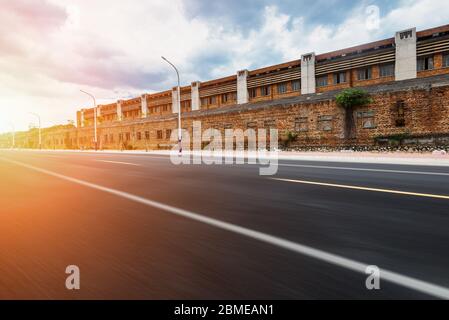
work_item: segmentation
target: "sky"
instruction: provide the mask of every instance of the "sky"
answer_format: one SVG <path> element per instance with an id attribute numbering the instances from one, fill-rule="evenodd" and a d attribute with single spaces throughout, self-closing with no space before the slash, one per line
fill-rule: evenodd
<path id="1" fill-rule="evenodd" d="M 317 0 L 313 1 L 291 0 L 127 0 L 0 0 L 0 132 L 27 129 L 38 122 L 30 112 L 39 113 L 44 127 L 75 120 L 77 109 L 93 106 L 90 98 L 81 93 L 80 88 L 95 95 L 100 105 L 153 92 L 166 90 L 176 85 L 176 74 L 161 58 L 162 54 L 174 63 L 180 71 L 183 86 L 195 81 L 205 81 L 234 74 L 237 70 L 258 68 L 297 59 L 303 54 L 310 52 L 323 53 L 394 36 L 395 31 L 416 27 L 420 30 L 449 23 L 449 12 L 446 1 L 422 0 Z"/>

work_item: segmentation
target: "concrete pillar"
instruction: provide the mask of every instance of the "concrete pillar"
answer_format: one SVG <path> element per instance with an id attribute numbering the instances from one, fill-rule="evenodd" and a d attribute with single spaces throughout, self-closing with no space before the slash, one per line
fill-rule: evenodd
<path id="1" fill-rule="evenodd" d="M 178 87 L 174 87 L 172 90 L 172 113 L 178 113 Z"/>
<path id="2" fill-rule="evenodd" d="M 199 110 L 200 110 L 200 97 L 199 93 L 200 83 L 199 81 L 195 81 L 197 82 L 192 82 L 191 87 L 191 105 L 192 111 Z"/>
<path id="3" fill-rule="evenodd" d="M 146 119 L 148 110 L 147 105 L 147 95 L 145 94 L 144 93 L 141 97 L 141 117 Z"/>
<path id="4" fill-rule="evenodd" d="M 395 71 L 395 77 L 397 81 L 409 79 L 413 79 L 417 77 L 417 41 L 416 28 L 412 28 L 407 30 L 396 32 L 395 37 L 396 54 Z"/>
<path id="5" fill-rule="evenodd" d="M 248 94 L 247 79 L 249 73 L 248 70 L 242 70 L 237 72 L 237 103 L 240 104 L 244 104 L 249 102 Z"/>
<path id="6" fill-rule="evenodd" d="M 85 122 L 84 113 L 84 109 L 81 109 L 80 116 L 80 123 L 81 127 L 84 127 L 84 120 Z"/>
<path id="7" fill-rule="evenodd" d="M 122 110 L 122 104 L 123 100 L 118 100 L 117 103 L 117 119 L 118 121 L 122 121 L 123 117 Z"/>
<path id="8" fill-rule="evenodd" d="M 315 67 L 315 53 L 311 53 L 302 55 L 301 60 L 301 94 L 311 94 L 316 92 L 316 88 Z"/>

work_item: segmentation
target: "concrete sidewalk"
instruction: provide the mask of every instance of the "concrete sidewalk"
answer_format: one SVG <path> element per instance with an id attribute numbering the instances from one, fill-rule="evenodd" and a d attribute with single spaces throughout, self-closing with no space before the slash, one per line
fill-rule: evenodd
<path id="1" fill-rule="evenodd" d="M 302 161 L 333 162 L 358 163 L 391 164 L 408 165 L 437 166 L 449 166 L 449 154 L 416 153 L 398 152 L 381 153 L 379 152 L 292 152 L 280 151 L 269 155 L 261 153 L 260 158 L 264 159 L 267 158 L 272 159 L 277 157 L 279 160 Z M 170 156 L 171 151 L 151 151 L 135 150 L 131 151 L 109 150 L 96 151 L 90 150 L 47 150 L 25 149 L 1 149 L 6 150 L 20 152 L 20 151 L 37 152 L 72 153 L 97 154 L 152 155 Z M 183 155 L 198 155 L 198 152 L 187 151 Z M 254 158 L 254 157 L 245 152 L 245 157 Z"/>

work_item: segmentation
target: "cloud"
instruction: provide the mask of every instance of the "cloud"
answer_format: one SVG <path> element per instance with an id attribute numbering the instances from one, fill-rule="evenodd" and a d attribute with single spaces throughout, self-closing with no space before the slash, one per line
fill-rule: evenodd
<path id="1" fill-rule="evenodd" d="M 24 128 L 28 120 L 22 120 L 30 110 L 42 112 L 45 124 L 53 124 L 74 118 L 77 109 L 90 103 L 88 99 L 79 94 L 80 87 L 94 93 L 102 104 L 124 97 L 171 88 L 175 82 L 175 73 L 159 56 L 165 55 L 179 67 L 184 85 L 197 80 L 203 81 L 233 74 L 243 68 L 253 69 L 300 58 L 301 54 L 313 51 L 322 53 L 393 36 L 394 32 L 412 26 L 422 29 L 445 24 L 449 21 L 449 12 L 444 1 L 418 0 L 403 0 L 399 1 L 373 0 L 355 1 L 319 0 L 311 4 L 305 1 L 287 0 L 274 2 L 267 0 L 231 0 L 224 2 L 189 0 L 151 0 L 135 2 L 100 0 L 1 0 L 0 21 L 0 117 L 14 117 Z M 380 6 L 379 29 L 367 24 L 370 20 L 366 8 L 372 5 Z"/>

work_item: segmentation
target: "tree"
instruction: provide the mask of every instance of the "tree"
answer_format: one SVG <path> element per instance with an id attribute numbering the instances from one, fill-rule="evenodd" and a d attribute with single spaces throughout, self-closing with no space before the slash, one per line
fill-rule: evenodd
<path id="1" fill-rule="evenodd" d="M 345 135 L 345 139 L 355 139 L 355 131 L 354 110 L 355 108 L 365 106 L 372 103 L 374 101 L 367 92 L 363 90 L 359 89 L 352 88 L 344 90 L 336 96 L 336 101 L 337 105 L 345 109 L 345 129 L 344 131 Z"/>

